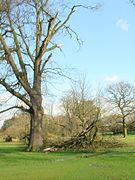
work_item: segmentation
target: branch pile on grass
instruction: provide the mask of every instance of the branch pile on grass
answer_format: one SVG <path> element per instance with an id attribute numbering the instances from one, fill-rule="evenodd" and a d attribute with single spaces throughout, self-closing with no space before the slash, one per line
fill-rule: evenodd
<path id="1" fill-rule="evenodd" d="M 54 145 L 55 148 L 69 149 L 84 148 L 87 146 L 91 145 L 94 141 L 96 137 L 97 131 L 98 130 L 96 126 L 96 122 L 94 121 L 89 125 L 88 125 L 86 129 L 80 132 L 80 133 L 68 140 L 59 145 Z"/>

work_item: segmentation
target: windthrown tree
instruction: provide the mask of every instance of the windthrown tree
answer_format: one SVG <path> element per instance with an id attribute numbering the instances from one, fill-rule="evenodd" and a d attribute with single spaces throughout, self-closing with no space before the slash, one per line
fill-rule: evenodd
<path id="1" fill-rule="evenodd" d="M 62 105 L 66 121 L 67 121 L 69 131 L 72 138 L 68 141 L 64 143 L 65 147 L 69 145 L 71 147 L 85 147 L 91 145 L 94 141 L 96 137 L 98 130 L 98 125 L 101 119 L 101 108 L 99 102 L 100 100 L 98 95 L 96 98 L 92 98 L 88 97 L 88 92 L 87 85 L 85 79 L 84 79 L 82 80 L 81 80 L 73 86 L 71 90 L 68 92 L 66 96 L 62 98 Z"/>
<path id="2" fill-rule="evenodd" d="M 127 122 L 126 124 L 127 117 L 135 112 L 135 90 L 133 86 L 129 83 L 124 82 L 120 82 L 115 84 L 110 85 L 107 89 L 108 95 L 108 100 L 111 104 L 114 112 L 115 113 L 119 114 L 119 118 L 121 118 L 123 127 L 123 137 L 126 137 L 127 135 Z"/>
<path id="3" fill-rule="evenodd" d="M 1 0 L 0 3 L 0 70 L 1 68 L 0 77 L 0 85 L 6 88 L 7 91 L 24 103 L 25 106 L 17 106 L 9 108 L 20 108 L 21 110 L 29 112 L 31 117 L 30 126 L 30 140 L 28 148 L 29 151 L 34 150 L 39 150 L 43 147 L 42 126 L 42 119 L 44 113 L 42 103 L 42 82 L 43 78 L 46 79 L 47 73 L 60 73 L 53 71 L 59 70 L 51 67 L 49 63 L 52 56 L 53 51 L 60 48 L 60 44 L 56 43 L 57 36 L 63 33 L 69 34 L 70 36 L 74 35 L 78 41 L 78 36 L 71 28 L 68 23 L 70 19 L 76 10 L 76 8 L 85 7 L 81 5 L 75 5 L 71 7 L 63 6 L 60 4 L 65 1 L 40 0 Z M 91 6 L 86 8 L 92 9 L 96 9 L 98 7 L 91 7 Z M 61 15 L 60 9 L 62 9 L 64 14 Z"/>

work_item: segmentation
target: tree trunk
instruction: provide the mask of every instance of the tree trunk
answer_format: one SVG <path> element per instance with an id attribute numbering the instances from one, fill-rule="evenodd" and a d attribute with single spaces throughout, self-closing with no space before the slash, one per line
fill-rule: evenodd
<path id="1" fill-rule="evenodd" d="M 43 101 L 40 101 L 41 97 L 37 97 L 33 99 L 32 100 L 32 104 L 33 104 L 30 114 L 31 118 L 30 125 L 30 140 L 28 146 L 28 151 L 39 151 L 43 148 L 43 144 L 42 127 L 43 114 L 43 109 L 41 103 Z"/>
<path id="2" fill-rule="evenodd" d="M 127 126 L 125 122 L 125 119 L 123 119 L 123 138 L 127 137 Z"/>

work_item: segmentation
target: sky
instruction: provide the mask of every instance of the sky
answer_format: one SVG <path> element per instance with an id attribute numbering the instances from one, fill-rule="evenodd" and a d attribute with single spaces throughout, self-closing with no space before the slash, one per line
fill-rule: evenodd
<path id="1" fill-rule="evenodd" d="M 80 47 L 73 37 L 72 39 L 63 36 L 59 37 L 58 43 L 63 45 L 62 48 L 62 54 L 59 50 L 54 54 L 53 58 L 59 65 L 64 67 L 73 68 L 73 70 L 69 73 L 71 78 L 78 78 L 85 75 L 88 83 L 94 90 L 100 85 L 104 87 L 108 84 L 119 81 L 127 81 L 135 84 L 135 8 L 130 4 L 129 0 L 98 0 L 102 5 L 102 7 L 94 12 L 90 10 L 84 9 L 78 9 L 69 22 L 71 28 L 79 35 L 83 42 L 83 45 Z M 69 89 L 71 83 L 66 80 L 55 84 L 55 87 L 51 87 L 52 92 L 54 95 L 52 100 L 47 100 L 51 102 L 58 100 L 65 91 Z M 88 0 L 76 0 L 77 4 L 81 3 L 86 4 L 95 5 L 92 3 L 97 1 Z M 0 119 L 5 119 L 5 115 L 1 115 Z M 11 105 L 11 102 L 8 103 Z"/>
<path id="2" fill-rule="evenodd" d="M 100 84 L 105 84 L 117 81 L 128 81 L 135 84 L 135 35 L 135 8 L 129 2 L 129 0 L 103 0 L 98 2 L 102 3 L 102 7 L 98 10 L 93 12 L 93 11 L 82 9 L 77 11 L 72 18 L 70 22 L 71 27 L 76 31 L 83 41 L 83 45 L 79 48 L 77 44 L 74 39 L 68 40 L 61 39 L 61 43 L 63 44 L 63 49 L 64 55 L 58 56 L 61 62 L 69 67 L 75 68 L 77 72 L 81 74 L 85 74 L 89 84 L 94 87 L 96 87 Z M 93 1 L 83 1 L 84 4 L 89 2 Z"/>

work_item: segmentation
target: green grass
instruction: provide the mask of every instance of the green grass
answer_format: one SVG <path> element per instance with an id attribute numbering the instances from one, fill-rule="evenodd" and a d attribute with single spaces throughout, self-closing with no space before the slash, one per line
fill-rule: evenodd
<path id="1" fill-rule="evenodd" d="M 0 180 L 134 180 L 135 178 L 135 136 L 131 135 L 125 140 L 131 145 L 127 147 L 108 149 L 102 149 L 94 151 L 78 152 L 58 152 L 48 153 L 24 152 L 24 146 L 19 144 L 5 143 L 0 143 Z M 124 140 L 121 137 L 118 138 L 122 141 Z"/>

